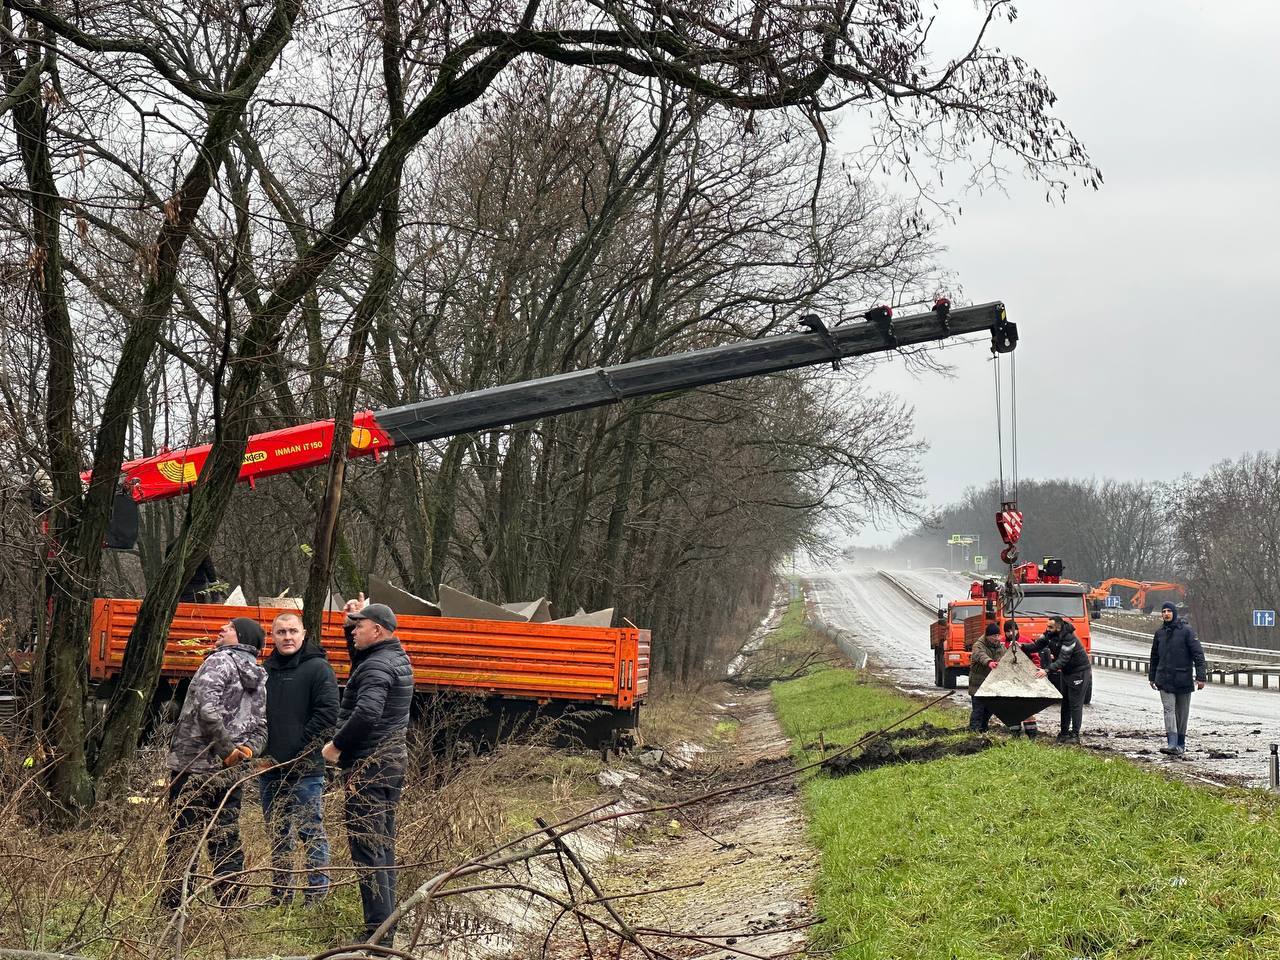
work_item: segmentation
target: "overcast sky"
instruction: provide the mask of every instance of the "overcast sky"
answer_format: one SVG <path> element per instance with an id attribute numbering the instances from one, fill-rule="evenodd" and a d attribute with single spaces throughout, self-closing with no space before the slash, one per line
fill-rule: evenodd
<path id="1" fill-rule="evenodd" d="M 1101 192 L 1078 188 L 1056 207 L 1044 203 L 1044 188 L 1014 179 L 1006 196 L 993 192 L 965 197 L 959 222 L 943 229 L 944 263 L 958 275 L 966 302 L 1004 301 L 1022 336 L 1018 357 L 1021 475 L 1062 476 L 1168 479 L 1250 451 L 1280 449 L 1280 91 L 1275 74 L 1280 48 L 1280 4 L 1273 0 L 1220 3 L 1177 0 L 1044 0 L 1019 4 L 1019 19 L 999 30 L 996 43 L 1040 68 L 1060 98 L 1056 110 L 1088 148 L 1107 180 Z M 957 376 L 914 378 L 899 363 L 883 364 L 869 377 L 872 387 L 897 392 L 915 404 L 918 433 L 932 446 L 924 460 L 930 498 L 937 505 L 994 476 L 996 465 L 992 375 L 985 347 L 944 351 Z M 888 542 L 897 533 L 868 531 L 860 542 Z"/>

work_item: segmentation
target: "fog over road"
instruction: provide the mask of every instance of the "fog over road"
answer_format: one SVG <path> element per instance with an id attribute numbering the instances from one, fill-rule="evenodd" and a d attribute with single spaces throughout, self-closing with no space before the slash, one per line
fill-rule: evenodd
<path id="1" fill-rule="evenodd" d="M 1158 693 L 1150 688 L 1143 674 L 1095 667 L 1093 703 L 1085 709 L 1084 740 L 1141 760 L 1181 766 L 1182 771 L 1254 786 L 1266 783 L 1268 746 L 1280 732 L 1274 719 L 1280 707 L 1280 692 L 1210 685 L 1193 696 L 1186 760 L 1169 760 L 1157 752 L 1164 743 L 1162 711 Z M 931 615 L 897 590 L 873 569 L 848 565 L 812 571 L 804 576 L 822 619 L 855 634 L 869 653 L 873 668 L 911 692 L 934 690 L 932 653 L 927 640 Z M 941 569 L 889 571 L 910 590 L 930 602 L 941 592 L 947 601 L 966 594 L 969 580 Z M 1093 645 L 1104 650 L 1147 653 L 1149 645 L 1098 629 Z M 1057 706 L 1039 714 L 1044 729 L 1057 733 Z M 967 708 L 962 679 L 956 699 Z"/>

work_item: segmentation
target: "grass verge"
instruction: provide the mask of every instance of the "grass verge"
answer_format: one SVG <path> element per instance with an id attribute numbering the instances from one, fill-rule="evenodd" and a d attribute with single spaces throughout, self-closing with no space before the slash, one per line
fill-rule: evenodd
<path id="1" fill-rule="evenodd" d="M 849 777 L 813 776 L 804 784 L 811 834 L 822 855 L 818 910 L 825 919 L 816 944 L 840 958 L 908 958 L 1067 960 L 1074 958 L 1259 958 L 1280 955 L 1280 873 L 1277 868 L 1280 840 L 1273 799 L 1261 793 L 1204 790 L 1169 780 L 1120 760 L 1038 743 L 1011 741 L 973 756 L 946 756 L 933 762 L 886 766 Z M 821 735 L 827 747 L 843 745 L 908 713 L 919 704 L 846 669 L 830 669 L 772 687 L 779 716 L 801 759 L 817 759 L 806 748 Z M 933 708 L 909 722 L 959 726 L 956 711 Z"/>

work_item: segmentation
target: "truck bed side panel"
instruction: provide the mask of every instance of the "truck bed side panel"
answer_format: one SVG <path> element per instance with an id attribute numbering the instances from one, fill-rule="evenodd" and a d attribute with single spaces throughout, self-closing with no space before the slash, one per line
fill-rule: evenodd
<path id="1" fill-rule="evenodd" d="M 413 664 L 416 688 L 421 692 L 449 689 L 546 701 L 553 700 L 587 702 L 627 709 L 643 698 L 647 689 L 648 653 L 647 630 L 475 620 L 403 615 L 397 633 Z M 241 615 L 259 621 L 267 632 L 280 609 L 180 603 L 171 628 L 161 671 L 167 678 L 190 677 L 204 659 L 221 624 Z M 91 643 L 91 674 L 96 679 L 106 679 L 119 671 L 140 600 L 99 600 L 95 602 Z M 341 682 L 350 673 L 350 662 L 342 631 L 343 613 L 329 611 L 325 616 L 321 642 Z"/>

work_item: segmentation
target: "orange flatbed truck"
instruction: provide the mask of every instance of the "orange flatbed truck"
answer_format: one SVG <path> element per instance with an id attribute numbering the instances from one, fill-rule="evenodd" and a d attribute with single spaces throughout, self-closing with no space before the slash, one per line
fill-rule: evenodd
<path id="1" fill-rule="evenodd" d="M 486 700 L 485 718 L 498 725 L 536 714 L 546 716 L 583 715 L 574 736 L 595 746 L 616 746 L 626 742 L 637 725 L 639 710 L 649 689 L 650 631 L 630 627 L 612 628 L 561 624 L 489 621 L 431 616 L 399 615 L 397 632 L 413 667 L 419 709 L 432 697 L 452 692 Z M 209 651 L 212 636 L 230 619 L 244 616 L 258 621 L 268 633 L 277 614 L 300 610 L 185 603 L 178 605 L 164 653 L 161 688 L 156 693 L 156 705 L 181 698 L 188 682 Z M 100 599 L 95 602 L 91 630 L 90 675 L 102 697 L 119 675 L 126 644 L 142 601 L 132 599 Z M 351 667 L 342 627 L 345 614 L 331 611 L 324 614 L 321 641 L 340 683 L 344 683 Z"/>

